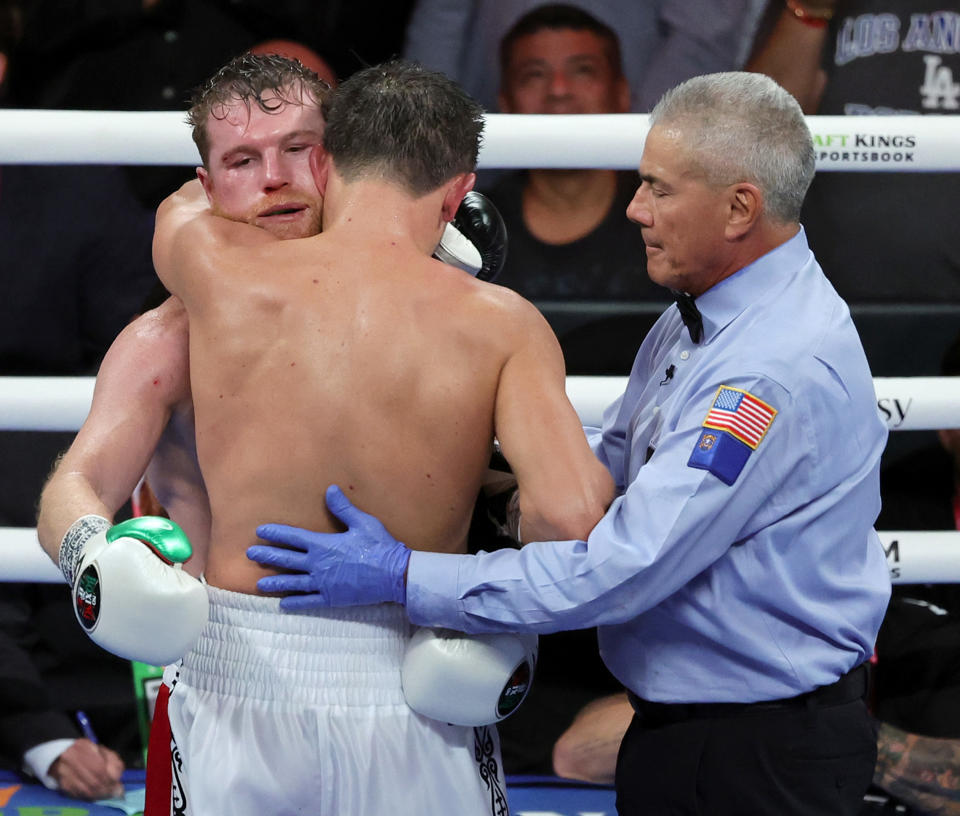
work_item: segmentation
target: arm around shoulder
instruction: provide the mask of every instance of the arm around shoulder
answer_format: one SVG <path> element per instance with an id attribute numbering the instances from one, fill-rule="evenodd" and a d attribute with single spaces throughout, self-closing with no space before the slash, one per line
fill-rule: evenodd
<path id="1" fill-rule="evenodd" d="M 182 185 L 178 190 L 164 199 L 157 209 L 153 245 L 153 257 L 155 269 L 165 287 L 174 294 L 180 294 L 182 283 L 181 275 L 182 265 L 178 262 L 180 249 L 184 243 L 183 230 L 186 225 L 196 220 L 204 213 L 209 211 L 209 205 L 199 180 L 195 179 Z"/>
<path id="2" fill-rule="evenodd" d="M 182 299 L 190 312 L 201 302 L 222 296 L 224 273 L 228 271 L 233 279 L 240 274 L 244 266 L 238 263 L 237 249 L 244 252 L 253 247 L 273 243 L 278 240 L 263 228 L 215 214 L 198 179 L 185 184 L 161 203 L 157 211 L 153 244 L 153 261 L 158 276 L 168 291 Z"/>

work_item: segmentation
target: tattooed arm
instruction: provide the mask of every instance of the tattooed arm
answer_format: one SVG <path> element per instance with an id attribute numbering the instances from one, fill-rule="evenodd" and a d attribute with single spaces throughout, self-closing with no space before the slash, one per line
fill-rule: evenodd
<path id="1" fill-rule="evenodd" d="M 885 723 L 879 723 L 878 756 L 874 777 L 874 783 L 909 806 L 928 816 L 960 816 L 960 739 L 947 739 L 926 737 L 904 731 Z"/>

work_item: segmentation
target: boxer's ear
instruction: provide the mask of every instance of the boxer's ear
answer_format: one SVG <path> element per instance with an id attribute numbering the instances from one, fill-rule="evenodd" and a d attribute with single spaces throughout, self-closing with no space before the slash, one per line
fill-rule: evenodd
<path id="1" fill-rule="evenodd" d="M 459 174 L 452 179 L 444 196 L 442 207 L 442 219 L 448 222 L 453 220 L 464 196 L 473 189 L 476 179 L 476 173 Z"/>
<path id="2" fill-rule="evenodd" d="M 196 174 L 206 195 L 208 202 L 212 206 L 214 201 L 213 192 L 213 182 L 211 177 L 206 168 L 202 166 L 198 166 L 196 169 Z"/>

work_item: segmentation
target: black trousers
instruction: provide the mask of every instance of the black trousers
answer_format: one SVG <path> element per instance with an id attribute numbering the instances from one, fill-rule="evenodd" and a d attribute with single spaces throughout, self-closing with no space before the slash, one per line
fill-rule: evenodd
<path id="1" fill-rule="evenodd" d="M 636 713 L 621 744 L 616 771 L 617 812 L 624 816 L 856 816 L 871 780 L 876 760 L 876 731 L 866 705 L 866 672 L 862 666 L 833 685 L 794 699 L 756 704 L 709 704 L 677 705 L 650 703 L 631 696 Z"/>

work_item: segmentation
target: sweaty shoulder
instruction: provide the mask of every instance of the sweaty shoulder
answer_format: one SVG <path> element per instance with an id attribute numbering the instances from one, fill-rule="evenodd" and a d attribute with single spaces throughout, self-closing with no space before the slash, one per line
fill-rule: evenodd
<path id="1" fill-rule="evenodd" d="M 552 344 L 556 343 L 555 335 L 544 317 L 532 303 L 513 290 L 498 285 L 470 279 L 471 291 L 466 301 L 468 308 L 478 321 L 482 321 L 491 334 L 518 343 L 538 340 Z"/>
<path id="2" fill-rule="evenodd" d="M 123 384 L 126 392 L 149 389 L 154 398 L 161 397 L 169 404 L 189 397 L 188 323 L 186 310 L 178 298 L 170 297 L 158 307 L 144 313 L 129 323 L 115 340 L 104 358 L 98 373 L 98 386 L 112 383 Z"/>

